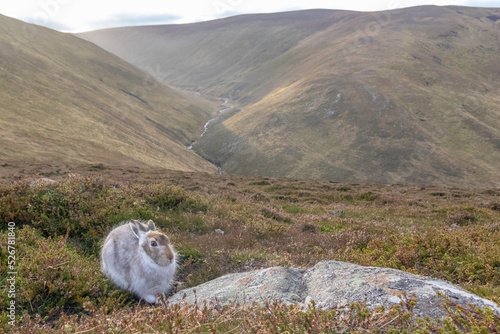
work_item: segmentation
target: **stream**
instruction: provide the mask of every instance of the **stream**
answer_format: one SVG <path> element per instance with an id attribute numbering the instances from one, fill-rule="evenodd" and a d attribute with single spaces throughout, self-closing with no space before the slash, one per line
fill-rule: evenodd
<path id="1" fill-rule="evenodd" d="M 233 107 L 232 105 L 228 107 L 227 105 L 229 101 L 229 98 L 225 98 L 221 105 L 222 109 L 219 110 L 219 114 L 205 123 L 203 132 L 201 133 L 200 138 L 202 138 L 210 127 L 210 125 L 219 119 L 221 115 L 230 110 L 234 109 L 234 105 Z M 189 151 L 193 149 L 193 145 L 197 142 L 193 141 L 188 147 Z"/>

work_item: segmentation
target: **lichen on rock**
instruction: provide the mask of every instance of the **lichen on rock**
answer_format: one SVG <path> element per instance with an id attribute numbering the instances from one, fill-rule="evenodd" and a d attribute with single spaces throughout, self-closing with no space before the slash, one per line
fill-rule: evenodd
<path id="1" fill-rule="evenodd" d="M 301 304 L 305 306 L 314 300 L 316 307 L 327 310 L 342 308 L 356 302 L 364 302 L 369 307 L 385 306 L 389 307 L 400 303 L 402 294 L 409 296 L 413 295 L 418 299 L 414 311 L 418 317 L 428 317 L 435 319 L 444 316 L 445 312 L 441 305 L 444 300 L 439 294 L 448 297 L 453 303 L 465 306 L 469 304 L 483 308 L 487 306 L 500 316 L 500 308 L 495 303 L 468 292 L 463 289 L 445 281 L 388 268 L 366 267 L 350 263 L 335 261 L 323 261 L 308 270 L 302 270 L 295 268 L 274 267 L 260 270 L 226 275 L 192 288 L 181 290 L 168 299 L 170 303 L 192 303 L 206 300 L 221 304 L 226 304 L 230 302 L 250 305 L 254 302 L 262 304 L 267 300 L 280 300 L 287 304 Z"/>

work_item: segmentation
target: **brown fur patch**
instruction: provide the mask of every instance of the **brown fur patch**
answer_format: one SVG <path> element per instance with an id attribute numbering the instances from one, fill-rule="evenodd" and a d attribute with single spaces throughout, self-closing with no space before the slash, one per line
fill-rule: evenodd
<path id="1" fill-rule="evenodd" d="M 174 259 L 174 255 L 170 246 L 170 242 L 167 236 L 160 232 L 153 231 L 148 234 L 147 242 L 142 246 L 145 251 L 157 264 L 162 265 L 166 265 L 170 263 Z M 158 244 L 158 246 L 164 246 L 164 250 L 160 252 L 160 247 L 157 249 L 153 249 L 150 245 L 151 240 L 155 240 Z M 166 258 L 170 261 L 166 261 L 165 259 Z"/>
<path id="2" fill-rule="evenodd" d="M 165 246 L 169 244 L 170 242 L 168 237 L 164 234 L 160 232 L 154 231 L 153 231 L 148 234 L 149 238 L 153 238 L 157 241 L 159 245 L 163 245 Z"/>

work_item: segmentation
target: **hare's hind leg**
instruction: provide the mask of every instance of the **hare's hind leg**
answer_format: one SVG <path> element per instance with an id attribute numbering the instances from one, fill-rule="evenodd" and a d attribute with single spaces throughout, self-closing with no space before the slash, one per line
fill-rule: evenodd
<path id="1" fill-rule="evenodd" d="M 101 264 L 102 270 L 106 277 L 110 279 L 114 284 L 123 289 L 128 289 L 129 284 L 122 269 L 119 264 L 119 261 L 116 257 L 120 255 L 116 251 L 116 247 L 114 242 L 110 241 L 105 244 L 102 250 L 101 257 Z"/>

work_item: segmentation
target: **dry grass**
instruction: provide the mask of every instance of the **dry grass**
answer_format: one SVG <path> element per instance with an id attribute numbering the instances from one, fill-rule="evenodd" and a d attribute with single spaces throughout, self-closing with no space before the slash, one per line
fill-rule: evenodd
<path id="1" fill-rule="evenodd" d="M 268 301 L 262 306 L 256 304 L 249 306 L 234 304 L 223 306 L 211 303 L 179 305 L 164 304 L 158 307 L 143 307 L 137 306 L 118 310 L 108 311 L 104 308 L 98 308 L 92 303 L 85 303 L 85 313 L 80 317 L 64 315 L 57 321 L 47 325 L 39 316 L 32 317 L 26 316 L 23 327 L 16 329 L 11 333 L 51 333 L 55 332 L 68 333 L 126 333 L 130 332 L 153 333 L 253 333 L 257 334 L 274 333 L 395 333 L 458 333 L 463 332 L 496 333 L 500 325 L 499 318 L 493 316 L 490 312 L 465 308 L 454 308 L 452 303 L 445 301 L 449 317 L 443 320 L 415 319 L 412 311 L 417 299 L 403 296 L 401 303 L 388 309 L 383 308 L 369 309 L 362 303 L 353 303 L 348 309 L 327 311 L 316 309 L 313 302 L 307 308 L 294 305 L 286 305 L 278 301 Z"/>
<path id="2" fill-rule="evenodd" d="M 257 307 L 228 309 L 208 306 L 154 308 L 144 305 L 130 306 L 137 303 L 131 295 L 119 291 L 99 272 L 98 253 L 101 240 L 110 227 L 122 220 L 133 218 L 152 219 L 168 234 L 181 255 L 176 289 L 191 287 L 227 273 L 244 271 L 278 265 L 307 268 L 322 260 L 342 260 L 360 264 L 395 268 L 448 280 L 493 301 L 500 302 L 500 212 L 498 208 L 500 192 L 496 190 L 471 190 L 444 188 L 343 184 L 320 181 L 211 175 L 200 173 L 186 173 L 154 169 L 136 171 L 131 179 L 120 170 L 83 171 L 77 174 L 54 176 L 59 182 L 30 185 L 30 174 L 15 174 L 21 179 L 12 184 L 0 183 L 0 220 L 16 222 L 19 259 L 17 264 L 20 275 L 18 292 L 20 331 L 25 333 L 31 325 L 43 331 L 61 331 L 70 326 L 72 333 L 93 329 L 97 333 L 116 326 L 116 331 L 173 331 L 252 332 L 248 323 L 260 323 L 260 332 L 314 332 L 313 327 L 356 330 L 388 330 L 392 326 L 402 331 L 410 323 L 393 321 L 398 310 L 372 311 L 359 304 L 360 311 L 349 315 L 298 309 L 279 304 L 269 304 L 268 310 Z M 456 317 L 477 317 L 480 324 L 488 321 L 498 327 L 498 319 L 468 311 Z M 424 324 L 422 328 L 446 328 L 460 323 Z M 1 262 L 6 262 L 5 232 L 2 236 Z M 159 317 L 145 325 L 143 319 L 152 314 Z M 3 293 L 0 300 L 4 306 L 8 299 Z M 349 324 L 343 322 L 347 317 L 354 317 Z M 215 233 L 216 228 L 223 230 L 224 234 Z"/>

